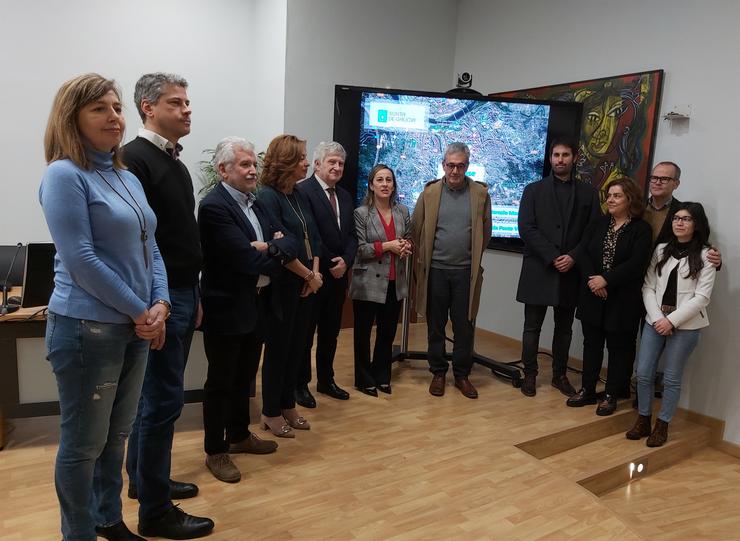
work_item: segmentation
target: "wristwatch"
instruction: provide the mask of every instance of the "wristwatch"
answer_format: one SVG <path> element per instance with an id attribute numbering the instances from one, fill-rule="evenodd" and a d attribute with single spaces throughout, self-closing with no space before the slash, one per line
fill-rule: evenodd
<path id="1" fill-rule="evenodd" d="M 153 306 L 159 304 L 164 305 L 167 309 L 167 313 L 165 317 L 165 320 L 169 319 L 169 318 L 171 314 L 171 304 L 167 301 L 163 299 L 158 299 L 151 305 Z"/>

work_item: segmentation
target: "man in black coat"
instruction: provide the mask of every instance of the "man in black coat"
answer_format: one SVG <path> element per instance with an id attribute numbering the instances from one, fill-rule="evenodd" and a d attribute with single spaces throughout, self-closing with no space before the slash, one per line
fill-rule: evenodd
<path id="1" fill-rule="evenodd" d="M 241 475 L 228 453 L 266 454 L 277 450 L 276 442 L 262 440 L 249 431 L 249 388 L 257 373 L 267 324 L 271 314 L 280 309 L 271 292 L 271 277 L 279 272 L 283 264 L 295 258 L 295 238 L 283 234 L 280 224 L 262 208 L 254 196 L 257 161 L 252 144 L 238 137 L 228 137 L 217 145 L 213 161 L 221 180 L 200 203 L 198 217 L 204 259 L 201 283 L 202 290 L 204 346 L 208 364 L 208 373 L 204 388 L 203 412 L 205 437 L 206 465 L 216 478 L 225 482 L 239 482 Z"/>
<path id="2" fill-rule="evenodd" d="M 317 333 L 316 366 L 317 391 L 342 401 L 349 398 L 349 393 L 337 386 L 334 380 L 333 364 L 341 322 L 342 310 L 348 287 L 347 271 L 353 264 L 357 249 L 357 241 L 354 226 L 354 203 L 350 192 L 336 185 L 342 177 L 346 155 L 344 148 L 338 142 L 321 142 L 313 153 L 314 174 L 297 185 L 297 189 L 309 203 L 318 227 L 322 244 L 322 256 L 320 260 L 320 271 L 324 279 L 324 284 L 317 294 L 315 308 L 296 389 L 296 402 L 305 407 L 315 407 L 316 403 L 308 388 L 311 377 L 311 353 L 314 329 Z"/>
<path id="3" fill-rule="evenodd" d="M 551 174 L 544 178 L 525 187 L 520 205 L 518 221 L 519 233 L 525 245 L 516 300 L 525 304 L 525 315 L 522 344 L 522 358 L 525 376 L 521 391 L 526 396 L 536 395 L 537 358 L 541 328 L 548 306 L 553 307 L 555 324 L 552 343 L 553 365 L 552 385 L 568 397 L 576 393 L 566 375 L 574 314 L 578 296 L 578 273 L 574 266 L 582 249 L 584 233 L 600 214 L 598 192 L 590 185 L 573 179 L 573 168 L 577 151 L 576 143 L 568 138 L 556 138 L 552 143 L 550 151 Z"/>

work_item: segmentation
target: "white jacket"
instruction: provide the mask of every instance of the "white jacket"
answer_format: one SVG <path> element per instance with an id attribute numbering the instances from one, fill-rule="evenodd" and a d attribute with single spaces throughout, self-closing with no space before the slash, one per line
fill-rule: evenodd
<path id="1" fill-rule="evenodd" d="M 643 300 L 646 310 L 646 320 L 650 325 L 665 316 L 677 329 L 698 329 L 710 325 L 706 308 L 709 303 L 715 279 L 716 269 L 706 258 L 709 248 L 703 248 L 701 256 L 704 264 L 696 279 L 686 278 L 689 271 L 688 256 L 678 260 L 673 257 L 669 258 L 661 269 L 661 276 L 657 274 L 656 265 L 661 260 L 663 252 L 667 244 L 663 243 L 656 247 L 642 287 Z M 664 316 L 661 310 L 661 302 L 671 270 L 678 265 L 676 310 L 668 315 Z"/>

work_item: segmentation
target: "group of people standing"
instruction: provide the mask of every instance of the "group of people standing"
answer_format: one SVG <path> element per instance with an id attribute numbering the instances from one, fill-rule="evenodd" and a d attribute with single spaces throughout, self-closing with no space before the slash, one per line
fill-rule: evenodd
<path id="1" fill-rule="evenodd" d="M 54 471 L 64 540 L 142 540 L 125 526 L 121 513 L 122 467 L 127 436 L 128 497 L 139 500 L 139 535 L 188 540 L 210 534 L 214 521 L 187 513 L 172 501 L 197 496 L 198 486 L 170 479 L 174 425 L 184 404 L 184 373 L 194 329 L 202 328 L 208 365 L 203 404 L 205 465 L 217 479 L 237 483 L 242 475 L 230 456 L 235 453 L 265 454 L 276 451 L 279 445 L 250 432 L 249 395 L 262 357 L 262 409 L 258 425 L 278 438 L 292 438 L 312 425 L 295 407 L 317 407 L 310 390 L 313 338 L 316 333 L 316 391 L 337 400 L 347 400 L 350 394 L 335 383 L 333 365 L 346 292 L 353 301 L 355 388 L 366 395 L 391 394 L 391 356 L 402 300 L 410 296 L 412 266 L 416 279 L 416 310 L 427 317 L 430 395 L 443 396 L 446 382 L 445 326 L 451 319 L 454 338 L 452 365 L 455 386 L 467 399 L 479 397 L 468 377 L 472 366 L 474 327 L 482 284 L 481 258 L 491 236 L 491 201 L 486 186 L 466 176 L 471 150 L 461 142 L 445 148 L 442 178 L 427 183 L 412 214 L 399 200 L 394 169 L 379 163 L 369 172 L 367 197 L 356 210 L 351 195 L 340 186 L 346 153 L 339 143 L 320 143 L 313 154 L 311 177 L 305 140 L 283 134 L 270 141 L 259 172 L 254 145 L 241 137 L 226 137 L 215 148 L 213 163 L 219 181 L 196 208 L 191 176 L 179 158 L 181 138 L 190 133 L 191 113 L 186 80 L 178 75 L 151 72 L 138 80 L 133 97 L 143 125 L 135 139 L 121 147 L 125 126 L 120 90 L 113 81 L 96 74 L 81 75 L 61 85 L 53 103 L 44 142 L 48 166 L 38 194 L 56 248 L 54 292 L 49 302 L 46 344 L 59 389 L 61 439 Z M 608 215 L 600 219 L 596 190 L 572 179 L 575 147 L 559 139 L 551 150 L 552 175 L 525 188 L 519 226 L 526 248 L 518 297 L 525 305 L 523 394 L 535 396 L 539 332 L 548 306 L 555 307 L 553 384 L 570 397 L 569 405 L 593 404 L 604 341 L 610 353 L 607 393 L 598 410 L 607 412 L 627 392 L 643 298 L 647 312 L 638 367 L 640 417 L 628 437 L 641 437 L 650 432 L 651 373 L 664 346 L 666 354 L 666 397 L 655 428 L 668 425 L 678 399 L 681 370 L 707 320 L 705 311 L 719 254 L 708 247 L 709 228 L 701 206 L 653 194 L 645 222 L 639 189 L 627 178 L 610 183 L 607 200 Z M 583 387 L 577 394 L 565 376 L 575 306 L 586 336 Z M 668 214 L 672 229 L 662 234 L 642 285 L 653 244 L 649 225 Z M 658 165 L 651 178 L 651 188 L 679 182 L 678 166 L 667 176 Z M 377 329 L 374 347 L 370 340 L 373 323 Z"/>
<path id="2" fill-rule="evenodd" d="M 649 435 L 648 446 L 660 446 L 667 440 L 667 428 L 677 408 L 683 368 L 698 341 L 699 330 L 709 324 L 706 308 L 710 299 L 716 270 L 721 264 L 721 254 L 709 244 L 709 224 L 701 203 L 682 203 L 671 195 L 680 183 L 680 167 L 671 161 L 657 164 L 649 178 L 650 196 L 647 202 L 635 181 L 623 176 L 611 179 L 605 189 L 605 215 L 601 213 L 598 192 L 591 186 L 573 179 L 577 147 L 571 139 L 554 139 L 550 150 L 551 175 L 524 188 L 519 215 L 519 228 L 525 247 L 517 297 L 526 307 L 521 351 L 525 374 L 521 392 L 528 397 L 536 396 L 537 359 L 540 333 L 548 306 L 554 313 L 552 385 L 568 397 L 566 404 L 572 408 L 597 404 L 596 415 L 607 416 L 615 412 L 618 399 L 630 398 L 638 332 L 642 329 L 637 367 L 638 420 L 625 437 L 636 440 Z M 584 338 L 582 384 L 577 392 L 566 375 L 574 316 L 580 319 Z M 663 402 L 656 423 L 652 426 L 652 402 L 658 358 L 664 359 Z M 605 345 L 609 354 L 605 391 L 600 395 L 595 391 L 603 362 Z"/>

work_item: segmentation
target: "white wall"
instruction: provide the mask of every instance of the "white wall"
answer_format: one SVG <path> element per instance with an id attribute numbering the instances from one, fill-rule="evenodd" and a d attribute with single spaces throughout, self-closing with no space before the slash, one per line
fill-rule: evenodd
<path id="1" fill-rule="evenodd" d="M 174 0 L 130 0 L 120 5 L 88 0 L 62 3 L 51 0 L 3 3 L 3 14 L 0 18 L 0 71 L 4 75 L 0 89 L 0 159 L 2 163 L 3 211 L 0 215 L 0 244 L 13 244 L 19 241 L 50 239 L 37 199 L 38 186 L 45 166 L 43 156 L 43 134 L 53 96 L 62 82 L 80 73 L 95 71 L 117 80 L 122 87 L 127 123 L 126 141 L 134 137 L 141 123 L 132 100 L 134 84 L 141 74 L 151 71 L 169 71 L 179 73 L 188 79 L 193 111 L 192 133 L 181 141 L 185 148 L 182 156 L 199 188 L 197 163 L 203 149 L 214 148 L 219 139 L 227 135 L 242 135 L 263 144 L 283 128 L 286 0 L 220 0 L 216 2 L 193 0 L 185 3 Z"/>
<path id="2" fill-rule="evenodd" d="M 309 152 L 320 142 L 331 140 L 333 131 L 333 101 L 335 84 L 441 91 L 447 91 L 455 85 L 452 73 L 457 15 L 457 0 L 377 0 L 373 1 L 351 0 L 289 0 L 288 17 L 285 104 L 285 131 L 307 139 Z"/>
<path id="3" fill-rule="evenodd" d="M 692 117 L 687 129 L 675 129 L 662 120 L 658 128 L 655 159 L 676 161 L 683 169 L 681 186 L 675 195 L 682 200 L 699 200 L 705 204 L 713 227 L 712 240 L 721 247 L 725 268 L 718 274 L 710 310 L 711 326 L 704 332 L 700 346 L 689 361 L 681 406 L 727 421 L 725 439 L 740 444 L 740 363 L 736 362 L 740 344 L 736 315 L 740 302 L 739 251 L 737 204 L 740 199 L 740 185 L 736 180 L 737 128 L 740 122 L 736 91 L 740 84 L 737 57 L 740 45 L 737 23 L 740 19 L 740 4 L 731 0 L 700 2 L 661 0 L 624 0 L 620 2 L 585 0 L 534 1 L 504 0 L 460 0 L 454 71 L 472 71 L 476 89 L 485 93 L 566 82 L 660 68 L 666 70 L 661 109 L 665 112 L 676 104 L 692 104 Z M 514 299 L 520 264 L 520 257 L 489 251 L 485 260 L 487 284 L 477 325 L 493 331 L 520 338 L 523 309 Z M 581 332 L 575 333 L 573 354 L 580 355 Z M 543 334 L 542 345 L 549 345 L 551 326 Z"/>

